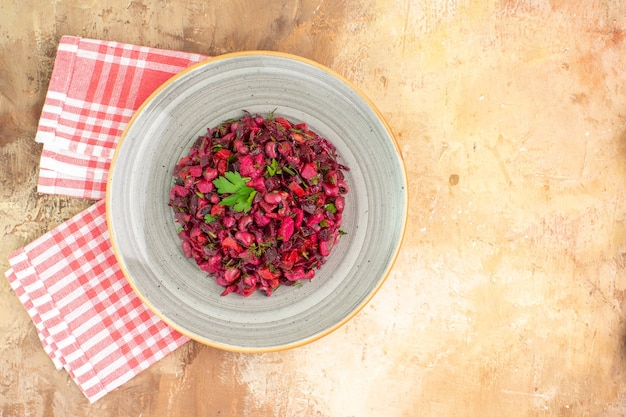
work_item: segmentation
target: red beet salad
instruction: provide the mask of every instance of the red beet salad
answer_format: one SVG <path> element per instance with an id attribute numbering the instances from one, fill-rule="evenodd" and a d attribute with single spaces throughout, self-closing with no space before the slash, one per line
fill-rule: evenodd
<path id="1" fill-rule="evenodd" d="M 222 296 L 232 292 L 245 296 L 262 289 L 268 297 L 280 285 L 289 285 L 313 278 L 316 270 L 322 265 L 343 232 L 340 228 L 348 186 L 343 175 L 348 168 L 337 161 L 336 150 L 332 143 L 309 129 L 305 123 L 295 124 L 282 117 L 253 115 L 247 113 L 239 119 L 225 121 L 197 139 L 187 156 L 180 159 L 173 172 L 174 182 L 169 195 L 185 256 L 193 258 L 200 268 L 210 274 L 224 289 Z"/>

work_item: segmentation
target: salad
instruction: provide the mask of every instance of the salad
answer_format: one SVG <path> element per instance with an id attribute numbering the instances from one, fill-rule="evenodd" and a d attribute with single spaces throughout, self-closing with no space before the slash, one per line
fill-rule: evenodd
<path id="1" fill-rule="evenodd" d="M 195 260 L 200 269 L 211 275 L 223 289 L 222 296 L 233 292 L 247 297 L 259 289 L 269 296 L 281 285 L 291 285 L 313 278 L 343 234 L 341 227 L 346 195 L 349 190 L 344 174 L 349 168 L 338 162 L 338 156 L 332 143 L 308 128 L 305 123 L 294 123 L 271 112 L 267 117 L 245 112 L 241 118 L 229 120 L 207 130 L 207 134 L 198 138 L 187 155 L 180 159 L 173 170 L 174 181 L 170 191 L 169 202 L 177 222 L 184 256 Z"/>

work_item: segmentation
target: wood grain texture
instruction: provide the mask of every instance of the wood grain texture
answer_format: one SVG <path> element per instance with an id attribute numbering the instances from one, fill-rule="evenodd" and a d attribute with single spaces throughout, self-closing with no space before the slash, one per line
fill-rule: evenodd
<path id="1" fill-rule="evenodd" d="M 626 414 L 626 69 L 626 3 L 605 1 L 467 0 L 259 1 L 95 0 L 91 2 L 23 0 L 0 5 L 0 271 L 8 267 L 7 255 L 92 203 L 35 193 L 39 147 L 33 139 L 59 39 L 64 34 L 108 39 L 210 54 L 250 49 L 269 49 L 299 54 L 333 68 L 357 84 L 382 110 L 400 143 L 408 169 L 410 206 L 407 237 L 393 272 L 371 303 L 349 324 L 313 344 L 290 351 L 258 355 L 228 353 L 190 343 L 91 406 L 64 372 L 56 371 L 42 349 L 31 321 L 4 279 L 0 283 L 0 416 L 339 416 L 621 416 Z"/>

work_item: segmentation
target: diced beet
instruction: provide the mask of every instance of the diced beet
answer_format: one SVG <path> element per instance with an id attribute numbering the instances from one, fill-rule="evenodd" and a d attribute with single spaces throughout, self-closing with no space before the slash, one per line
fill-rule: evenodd
<path id="1" fill-rule="evenodd" d="M 225 238 L 224 238 L 221 243 L 224 248 L 233 250 L 237 253 L 241 252 L 242 250 L 241 246 L 235 241 L 236 240 L 229 236 Z"/>
<path id="2" fill-rule="evenodd" d="M 328 240 L 321 240 L 319 243 L 319 249 L 320 255 L 324 256 L 325 257 L 329 255 L 330 253 L 331 244 L 330 244 Z"/>
<path id="3" fill-rule="evenodd" d="M 318 237 L 320 241 L 327 241 L 331 239 L 331 232 L 329 228 L 327 227 L 325 227 L 320 230 L 318 234 Z"/>
<path id="4" fill-rule="evenodd" d="M 288 241 L 293 234 L 294 230 L 294 220 L 290 217 L 285 217 L 281 222 L 280 226 L 278 230 L 278 238 L 284 241 Z"/>
<path id="5" fill-rule="evenodd" d="M 285 272 L 285 277 L 290 281 L 296 281 L 302 279 L 304 276 L 304 269 L 301 267 L 297 268 L 297 269 Z"/>
<path id="6" fill-rule="evenodd" d="M 174 171 L 174 177 L 178 179 L 183 180 L 187 178 L 190 174 L 189 173 L 189 167 L 187 166 L 181 165 L 177 165 L 177 166 Z"/>
<path id="7" fill-rule="evenodd" d="M 188 224 L 191 220 L 192 217 L 191 214 L 187 213 L 176 213 L 175 217 L 177 221 L 180 224 Z"/>
<path id="8" fill-rule="evenodd" d="M 200 165 L 196 165 L 194 166 L 190 166 L 189 169 L 189 174 L 194 177 L 197 178 L 201 177 L 203 172 L 203 170 L 201 166 Z"/>
<path id="9" fill-rule="evenodd" d="M 271 281 L 275 280 L 279 278 L 278 274 L 273 273 L 269 267 L 265 266 L 266 267 L 259 268 L 257 272 L 259 276 L 263 278 L 264 279 Z"/>
<path id="10" fill-rule="evenodd" d="M 249 129 L 249 133 L 247 136 L 247 137 L 250 141 L 254 141 L 257 135 L 260 131 L 261 129 L 260 127 L 255 125 L 256 126 L 251 126 Z"/>
<path id="11" fill-rule="evenodd" d="M 217 193 L 213 193 L 209 198 L 209 202 L 214 205 L 219 203 L 220 199 L 219 195 Z"/>
<path id="12" fill-rule="evenodd" d="M 311 270 L 306 272 L 302 266 L 294 268 L 292 271 L 285 272 L 285 277 L 290 281 L 296 281 L 306 279 L 312 279 L 314 275 L 314 271 Z"/>
<path id="13" fill-rule="evenodd" d="M 281 262 L 286 270 L 290 270 L 297 261 L 299 258 L 297 251 L 293 250 L 284 254 L 281 258 Z"/>
<path id="14" fill-rule="evenodd" d="M 339 195 L 339 187 L 336 185 L 331 184 L 326 182 L 324 182 L 323 184 L 322 182 L 322 187 L 326 196 L 335 197 Z"/>
<path id="15" fill-rule="evenodd" d="M 300 175 L 304 178 L 308 180 L 313 178 L 318 175 L 318 173 L 316 165 L 313 161 L 304 165 L 300 173 Z"/>
<path id="16" fill-rule="evenodd" d="M 295 230 L 299 230 L 301 227 L 304 217 L 304 213 L 302 209 L 296 207 L 296 208 L 291 209 L 294 214 L 294 226 Z"/>
<path id="17" fill-rule="evenodd" d="M 306 225 L 310 227 L 319 224 L 323 219 L 324 221 L 324 214 L 321 212 L 317 212 L 308 218 L 306 222 Z"/>
<path id="18" fill-rule="evenodd" d="M 271 218 L 270 218 L 266 216 L 260 211 L 256 211 L 253 216 L 254 221 L 258 226 L 263 227 L 267 225 L 271 222 Z"/>
<path id="19" fill-rule="evenodd" d="M 259 202 L 260 209 L 261 207 L 265 213 L 270 213 L 274 211 L 276 209 L 277 205 L 278 204 L 272 204 L 267 202 L 264 197 L 264 199 Z"/>
<path id="20" fill-rule="evenodd" d="M 214 204 L 211 209 L 210 215 L 215 216 L 215 217 L 223 215 L 226 210 L 225 211 L 225 207 L 219 204 Z"/>
<path id="21" fill-rule="evenodd" d="M 265 194 L 264 199 L 268 204 L 276 205 L 282 201 L 282 197 L 280 193 L 276 192 L 271 192 L 273 193 L 269 193 Z"/>
<path id="22" fill-rule="evenodd" d="M 266 188 L 266 183 L 263 177 L 259 176 L 255 177 L 257 178 L 252 178 L 247 184 L 248 187 L 254 188 L 257 192 L 261 193 L 265 193 L 267 189 Z"/>
<path id="23" fill-rule="evenodd" d="M 215 167 L 218 173 L 218 175 L 222 175 L 226 172 L 228 165 L 228 164 L 227 160 L 223 159 L 218 159 L 215 165 Z"/>
<path id="24" fill-rule="evenodd" d="M 243 265 L 247 268 L 259 266 L 261 262 L 261 259 L 254 253 L 249 250 L 245 250 L 238 254 L 238 257 L 243 261 Z M 252 268 L 255 270 L 258 268 Z"/>
<path id="25" fill-rule="evenodd" d="M 327 228 L 331 230 L 334 230 L 336 225 L 335 221 L 330 218 L 335 215 L 329 214 L 329 216 L 325 218 L 324 227 L 325 228 Z M 320 231 L 321 233 L 321 230 Z"/>
<path id="26" fill-rule="evenodd" d="M 227 133 L 221 138 L 220 143 L 224 144 L 225 145 L 230 145 L 232 140 L 235 138 L 236 131 L 232 131 L 228 133 Z M 218 150 L 216 153 L 219 152 Z"/>
<path id="27" fill-rule="evenodd" d="M 267 248 L 263 256 L 264 260 L 264 262 L 268 265 L 272 264 L 278 257 L 278 252 L 275 246 L 269 246 L 271 247 Z"/>
<path id="28" fill-rule="evenodd" d="M 301 161 L 298 155 L 285 155 L 285 160 L 292 166 L 297 166 L 299 165 Z"/>
<path id="29" fill-rule="evenodd" d="M 253 160 L 253 164 L 256 169 L 257 167 L 257 171 L 262 173 L 265 162 L 265 156 L 263 153 L 259 153 L 254 156 Z"/>
<path id="30" fill-rule="evenodd" d="M 227 286 L 224 290 L 220 295 L 221 296 L 225 296 L 231 293 L 232 292 L 237 291 L 235 290 L 239 287 L 235 284 L 230 284 L 232 285 Z"/>
<path id="31" fill-rule="evenodd" d="M 246 288 L 251 288 L 254 290 L 255 285 L 258 279 L 256 275 L 254 274 L 250 274 L 243 277 L 242 278 L 242 282 L 240 282 L 240 285 L 243 284 L 246 286 L 242 288 L 246 291 Z"/>
<path id="32" fill-rule="evenodd" d="M 266 190 L 269 192 L 275 191 L 281 188 L 282 184 L 282 183 L 281 179 L 277 176 L 271 176 L 264 181 Z"/>
<path id="33" fill-rule="evenodd" d="M 222 219 L 222 224 L 225 228 L 229 229 L 233 227 L 236 223 L 237 222 L 235 218 L 232 216 L 224 216 Z"/>
<path id="34" fill-rule="evenodd" d="M 207 262 L 205 267 L 207 272 L 214 273 L 218 272 L 221 268 L 222 255 L 215 255 L 210 257 L 209 256 L 208 262 Z"/>
<path id="35" fill-rule="evenodd" d="M 187 188 L 183 187 L 179 185 L 174 185 L 170 191 L 170 200 L 174 200 L 177 197 L 186 197 L 190 194 L 190 190 Z"/>
<path id="36" fill-rule="evenodd" d="M 258 177 L 257 173 L 257 169 L 255 169 L 253 159 L 251 155 L 246 155 L 240 158 L 239 157 L 240 167 L 240 172 L 243 177 L 249 177 L 253 178 Z"/>
<path id="37" fill-rule="evenodd" d="M 211 182 L 204 180 L 202 180 L 197 183 L 197 190 L 204 194 L 211 192 L 214 188 L 214 184 Z"/>
<path id="38" fill-rule="evenodd" d="M 233 153 L 229 150 L 225 149 L 221 149 L 215 153 L 215 156 L 216 158 L 224 160 L 229 158 Z"/>
<path id="39" fill-rule="evenodd" d="M 277 117 L 276 119 L 275 117 L 275 121 L 282 126 L 285 130 L 289 130 L 291 127 L 291 123 L 286 119 L 281 117 Z"/>
<path id="40" fill-rule="evenodd" d="M 194 225 L 191 229 L 189 233 L 189 236 L 190 240 L 196 240 L 201 238 L 205 235 L 201 232 L 203 231 L 198 226 Z"/>
<path id="41" fill-rule="evenodd" d="M 305 202 L 301 204 L 301 207 L 304 212 L 308 214 L 314 214 L 317 208 L 316 204 Z"/>
<path id="42" fill-rule="evenodd" d="M 205 169 L 203 177 L 205 180 L 210 182 L 214 180 L 214 179 L 218 177 L 218 173 L 217 169 L 213 168 L 208 168 L 206 169 Z"/>
<path id="43" fill-rule="evenodd" d="M 299 197 L 303 197 L 306 194 L 303 188 L 297 183 L 293 180 L 289 183 L 288 187 L 291 191 Z"/>
<path id="44" fill-rule="evenodd" d="M 224 277 L 227 285 L 232 283 L 240 277 L 241 272 L 240 270 L 235 268 L 230 268 L 232 269 L 227 269 L 224 273 Z"/>
<path id="45" fill-rule="evenodd" d="M 267 212 L 266 211 L 265 216 L 271 219 L 281 221 L 283 217 L 283 216 L 276 212 Z"/>
<path id="46" fill-rule="evenodd" d="M 293 149 L 291 145 L 286 141 L 280 141 L 282 142 L 278 142 L 278 150 L 279 154 L 284 156 L 289 155 L 292 153 Z"/>

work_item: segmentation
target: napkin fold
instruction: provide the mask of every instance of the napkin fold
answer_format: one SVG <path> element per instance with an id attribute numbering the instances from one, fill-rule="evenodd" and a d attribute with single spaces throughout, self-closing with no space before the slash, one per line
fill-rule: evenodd
<path id="1" fill-rule="evenodd" d="M 43 147 L 38 188 L 38 192 L 97 200 L 104 198 L 108 168 L 118 141 L 133 114 L 151 93 L 174 75 L 194 64 L 207 59 L 209 56 L 114 42 L 64 36 L 60 41 L 51 78 L 35 138 Z"/>
<path id="2" fill-rule="evenodd" d="M 52 75 L 42 112 L 35 140 L 43 144 L 37 188 L 38 192 L 97 200 L 95 204 L 9 256 L 9 269 L 4 274 L 33 321 L 44 350 L 58 369 L 65 369 L 88 399 L 93 402 L 124 383 L 186 342 L 188 338 L 170 328 L 146 307 L 132 290 L 119 267 L 110 242 L 107 226 L 104 199 L 108 172 L 115 147 L 126 125 L 136 110 L 153 91 L 174 75 L 193 64 L 208 58 L 202 55 L 106 41 L 64 36 L 60 41 Z"/>
<path id="3" fill-rule="evenodd" d="M 187 338 L 169 327 L 147 308 L 133 291 L 120 269 L 111 246 L 107 227 L 104 200 L 99 202 L 12 254 L 9 260 L 11 267 L 6 275 L 12 287 L 33 319 L 44 349 L 58 368 L 64 367 L 92 403 L 131 378 L 187 341 Z"/>

